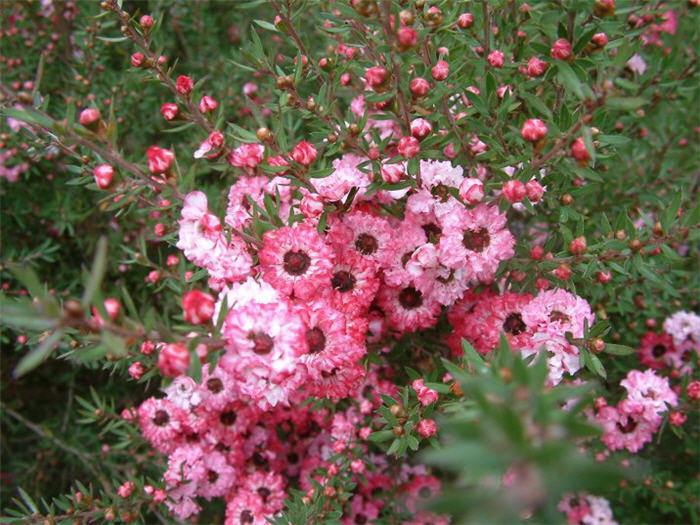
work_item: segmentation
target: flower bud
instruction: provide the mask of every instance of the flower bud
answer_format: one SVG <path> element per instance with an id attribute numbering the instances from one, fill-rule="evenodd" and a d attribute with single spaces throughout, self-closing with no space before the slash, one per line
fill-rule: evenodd
<path id="1" fill-rule="evenodd" d="M 99 122 L 101 115 L 99 109 L 89 108 L 81 111 L 79 118 L 79 121 L 81 125 L 92 128 L 96 124 Z"/>
<path id="2" fill-rule="evenodd" d="M 186 373 L 189 366 L 190 356 L 188 349 L 184 343 L 180 342 L 178 343 L 164 344 L 159 352 L 157 365 L 161 373 L 167 377 L 174 377 Z"/>
<path id="3" fill-rule="evenodd" d="M 578 162 L 582 166 L 586 166 L 591 159 L 591 156 L 586 147 L 584 139 L 581 137 L 577 137 L 573 142 L 571 147 L 571 151 L 572 155 Z"/>
<path id="4" fill-rule="evenodd" d="M 466 203 L 472 205 L 482 201 L 484 197 L 484 187 L 482 181 L 476 178 L 465 178 L 460 185 L 459 190 L 459 197 Z"/>
<path id="5" fill-rule="evenodd" d="M 457 23 L 460 28 L 464 29 L 468 28 L 473 24 L 474 20 L 474 16 L 470 13 L 462 13 L 458 18 L 458 19 Z"/>
<path id="6" fill-rule="evenodd" d="M 527 119 L 524 123 L 521 129 L 521 134 L 524 139 L 531 142 L 536 142 L 543 138 L 547 133 L 547 127 L 544 122 L 539 119 Z"/>
<path id="7" fill-rule="evenodd" d="M 594 13 L 601 18 L 604 17 L 614 16 L 616 4 L 615 0 L 595 0 L 594 9 Z"/>
<path id="8" fill-rule="evenodd" d="M 550 56 L 555 59 L 562 60 L 566 60 L 571 56 L 572 50 L 571 44 L 567 39 L 561 38 L 555 41 L 551 47 L 550 52 Z"/>
<path id="9" fill-rule="evenodd" d="M 383 86 L 387 82 L 388 76 L 388 71 L 384 67 L 380 66 L 375 66 L 368 69 L 365 74 L 365 80 L 369 86 L 376 89 Z"/>
<path id="10" fill-rule="evenodd" d="M 430 85 L 428 81 L 422 77 L 418 77 L 411 80 L 409 86 L 411 93 L 415 96 L 424 96 L 428 93 L 430 89 Z"/>
<path id="11" fill-rule="evenodd" d="M 317 156 L 317 150 L 314 145 L 304 141 L 300 141 L 294 148 L 291 154 L 291 158 L 296 162 L 304 166 L 309 166 L 316 160 Z"/>
<path id="12" fill-rule="evenodd" d="M 405 173 L 405 169 L 403 163 L 396 163 L 392 164 L 383 164 L 381 168 L 381 174 L 382 178 L 386 183 L 390 184 L 394 184 L 399 182 Z"/>
<path id="13" fill-rule="evenodd" d="M 494 50 L 489 53 L 487 60 L 492 67 L 498 68 L 502 68 L 504 64 L 505 60 L 505 56 L 503 52 L 499 50 Z"/>
<path id="14" fill-rule="evenodd" d="M 430 419 L 421 419 L 416 427 L 418 432 L 422 437 L 427 439 L 435 434 L 437 429 L 437 425 L 434 420 Z"/>
<path id="15" fill-rule="evenodd" d="M 541 60 L 536 57 L 532 57 L 528 62 L 527 67 L 527 75 L 534 77 L 538 77 L 544 74 L 548 67 L 548 62 Z"/>
<path id="16" fill-rule="evenodd" d="M 522 201 L 526 194 L 525 185 L 521 182 L 517 180 L 510 180 L 504 184 L 502 189 L 503 195 L 509 202 L 513 203 L 517 203 Z"/>
<path id="17" fill-rule="evenodd" d="M 152 27 L 154 23 L 153 18 L 149 15 L 145 15 L 141 16 L 139 20 L 139 25 L 146 30 L 150 30 Z"/>
<path id="18" fill-rule="evenodd" d="M 411 135 L 419 140 L 423 140 L 432 130 L 432 126 L 428 120 L 421 118 L 415 118 L 411 123 Z"/>
<path id="19" fill-rule="evenodd" d="M 607 33 L 602 32 L 594 34 L 591 40 L 597 47 L 601 48 L 608 44 L 608 38 L 606 34 Z"/>
<path id="20" fill-rule="evenodd" d="M 183 316 L 186 321 L 196 325 L 205 324 L 210 321 L 214 312 L 214 298 L 209 294 L 196 290 L 191 290 L 186 293 L 182 299 Z"/>
<path id="21" fill-rule="evenodd" d="M 533 179 L 533 180 L 528 181 L 525 185 L 526 194 L 530 201 L 534 203 L 539 201 L 542 197 L 544 193 L 544 189 L 538 181 Z"/>
<path id="22" fill-rule="evenodd" d="M 218 105 L 215 99 L 208 95 L 204 95 L 200 100 L 198 108 L 200 113 L 204 114 L 216 110 Z"/>
<path id="23" fill-rule="evenodd" d="M 163 116 L 165 120 L 170 121 L 174 119 L 178 115 L 179 111 L 178 105 L 174 103 L 170 103 L 166 102 L 161 106 L 160 111 Z"/>
<path id="24" fill-rule="evenodd" d="M 302 197 L 299 208 L 301 213 L 307 218 L 314 218 L 319 216 L 323 213 L 324 209 L 322 198 L 317 194 L 307 193 Z"/>
<path id="25" fill-rule="evenodd" d="M 108 164 L 102 164 L 94 168 L 93 172 L 96 184 L 101 189 L 107 189 L 113 181 L 114 174 L 114 170 L 112 166 Z"/>
<path id="26" fill-rule="evenodd" d="M 155 175 L 163 173 L 169 170 L 174 160 L 174 155 L 172 151 L 156 146 L 152 146 L 147 150 L 148 168 L 151 173 Z"/>
<path id="27" fill-rule="evenodd" d="M 194 81 L 189 77 L 183 75 L 179 75 L 176 80 L 176 88 L 179 93 L 183 95 L 189 94 L 192 90 L 194 86 Z"/>
<path id="28" fill-rule="evenodd" d="M 400 139 L 397 147 L 399 154 L 406 158 L 412 158 L 416 156 L 420 151 L 420 145 L 417 139 L 411 136 L 407 136 Z"/>
<path id="29" fill-rule="evenodd" d="M 397 40 L 400 46 L 405 49 L 415 46 L 417 42 L 418 37 L 418 33 L 416 29 L 409 27 L 401 27 L 397 33 Z"/>
<path id="30" fill-rule="evenodd" d="M 433 79 L 437 81 L 442 81 L 446 79 L 449 73 L 449 65 L 446 61 L 442 60 L 438 60 L 435 66 L 431 69 L 431 74 Z"/>
<path id="31" fill-rule="evenodd" d="M 574 255 L 581 255 L 585 253 L 587 249 L 587 244 L 585 236 L 579 236 L 571 241 L 569 247 L 569 251 Z"/>
<path id="32" fill-rule="evenodd" d="M 131 55 L 131 65 L 134 67 L 138 67 L 142 65 L 145 59 L 145 55 L 141 52 L 136 52 Z"/>

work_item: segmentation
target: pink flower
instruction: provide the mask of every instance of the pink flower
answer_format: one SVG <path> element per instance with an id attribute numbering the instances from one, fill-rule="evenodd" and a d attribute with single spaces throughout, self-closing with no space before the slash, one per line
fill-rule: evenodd
<path id="1" fill-rule="evenodd" d="M 155 175 L 161 174 L 167 172 L 171 167 L 175 157 L 172 151 L 156 146 L 152 146 L 147 150 L 148 166 L 149 171 Z"/>
<path id="2" fill-rule="evenodd" d="M 419 142 L 415 137 L 411 136 L 407 136 L 401 138 L 398 143 L 397 147 L 399 154 L 406 158 L 412 158 L 416 156 L 420 151 L 420 146 Z"/>
<path id="3" fill-rule="evenodd" d="M 458 26 L 463 29 L 469 28 L 472 25 L 474 21 L 474 16 L 470 13 L 463 13 L 459 15 L 458 20 Z"/>
<path id="4" fill-rule="evenodd" d="M 332 262 L 332 251 L 317 232 L 314 226 L 297 222 L 293 227 L 286 227 L 266 232 L 263 237 L 263 245 L 258 254 L 263 279 L 284 294 L 304 299 L 328 289 Z"/>
<path id="5" fill-rule="evenodd" d="M 517 180 L 509 180 L 504 184 L 502 189 L 503 195 L 509 202 L 513 203 L 517 203 L 522 201 L 526 194 L 526 190 L 525 185 L 521 182 Z"/>
<path id="6" fill-rule="evenodd" d="M 317 150 L 314 145 L 304 141 L 300 141 L 294 148 L 291 154 L 291 157 L 295 162 L 304 166 L 309 166 L 317 159 Z"/>
<path id="7" fill-rule="evenodd" d="M 80 124 L 86 127 L 88 127 L 96 123 L 100 120 L 101 115 L 99 109 L 89 108 L 81 111 L 79 118 Z"/>
<path id="8" fill-rule="evenodd" d="M 190 93 L 194 86 L 194 81 L 189 77 L 183 75 L 179 75 L 176 80 L 176 88 L 179 93 L 183 95 L 186 95 Z"/>
<path id="9" fill-rule="evenodd" d="M 114 170 L 112 166 L 108 164 L 102 164 L 94 168 L 93 172 L 96 184 L 101 189 L 107 189 L 111 184 L 113 180 L 114 174 Z"/>
<path id="10" fill-rule="evenodd" d="M 162 346 L 159 352 L 158 359 L 158 367 L 162 374 L 167 377 L 175 377 L 185 373 L 189 367 L 190 357 L 189 351 L 184 343 L 170 343 Z"/>
<path id="11" fill-rule="evenodd" d="M 548 63 L 533 56 L 528 62 L 527 67 L 527 75 L 534 77 L 538 77 L 544 74 L 548 67 Z"/>
<path id="12" fill-rule="evenodd" d="M 117 493 L 122 498 L 128 498 L 133 492 L 137 485 L 132 481 L 126 481 L 119 487 Z"/>
<path id="13" fill-rule="evenodd" d="M 552 45 L 550 50 L 550 54 L 552 58 L 560 60 L 564 60 L 568 59 L 571 55 L 572 51 L 571 43 L 567 40 L 563 38 L 559 38 Z"/>
<path id="14" fill-rule="evenodd" d="M 143 366 L 141 362 L 136 361 L 129 366 L 128 372 L 133 379 L 137 380 L 142 377 L 144 371 Z"/>
<path id="15" fill-rule="evenodd" d="M 145 59 L 145 55 L 141 52 L 136 52 L 131 55 L 131 65 L 134 67 L 138 67 L 143 64 L 143 63 Z"/>
<path id="16" fill-rule="evenodd" d="M 459 186 L 459 194 L 461 199 L 466 203 L 471 205 L 476 204 L 484 199 L 484 188 L 483 184 L 479 179 L 473 178 L 465 178 Z"/>
<path id="17" fill-rule="evenodd" d="M 669 386 L 668 378 L 657 375 L 654 371 L 649 369 L 643 372 L 636 370 L 631 370 L 624 379 L 620 383 L 627 391 L 627 402 L 637 404 L 643 407 L 645 415 L 648 419 L 653 420 L 659 414 L 668 411 L 668 405 L 676 407 L 678 403 L 677 396 Z"/>
<path id="18" fill-rule="evenodd" d="M 432 436 L 436 433 L 437 429 L 437 425 L 435 421 L 431 419 L 421 419 L 418 423 L 417 428 L 418 432 L 422 437 L 426 439 Z"/>
<path id="19" fill-rule="evenodd" d="M 429 121 L 422 118 L 415 118 L 411 123 L 411 135 L 419 140 L 423 140 L 432 130 L 432 126 Z"/>
<path id="20" fill-rule="evenodd" d="M 505 60 L 505 56 L 503 52 L 499 50 L 495 50 L 490 52 L 487 58 L 488 61 L 491 66 L 497 68 L 502 68 L 504 64 Z"/>
<path id="21" fill-rule="evenodd" d="M 449 65 L 446 61 L 442 60 L 438 60 L 435 66 L 432 67 L 431 72 L 432 78 L 437 81 L 442 81 L 446 79 L 449 73 Z"/>
<path id="22" fill-rule="evenodd" d="M 215 99 L 208 95 L 204 95 L 200 100 L 198 107 L 199 111 L 203 114 L 215 111 L 218 105 Z"/>
<path id="23" fill-rule="evenodd" d="M 408 333 L 431 327 L 437 322 L 437 317 L 440 311 L 440 305 L 436 300 L 425 296 L 413 286 L 397 287 L 381 286 L 377 298 L 377 303 L 385 313 L 390 324 L 394 329 Z"/>
<path id="24" fill-rule="evenodd" d="M 547 127 L 544 122 L 539 119 L 527 119 L 524 123 L 521 129 L 521 134 L 524 139 L 532 142 L 536 142 L 543 138 L 547 133 Z"/>
<path id="25" fill-rule="evenodd" d="M 430 85 L 428 81 L 422 77 L 418 77 L 412 79 L 409 85 L 409 89 L 414 96 L 424 96 L 428 93 L 430 89 Z"/>
<path id="26" fill-rule="evenodd" d="M 354 186 L 361 190 L 367 187 L 371 182 L 371 175 L 359 168 L 359 165 L 367 161 L 368 159 L 349 153 L 331 162 L 334 170 L 329 176 L 318 178 L 311 178 L 310 182 L 318 193 L 327 202 L 343 201 Z"/>
<path id="27" fill-rule="evenodd" d="M 182 425 L 186 417 L 184 411 L 166 399 L 149 398 L 140 405 L 138 409 L 139 424 L 145 438 L 151 442 L 154 447 L 164 453 L 168 453 L 175 449 L 182 434 Z"/>
<path id="28" fill-rule="evenodd" d="M 243 167 L 254 168 L 262 162 L 264 153 L 264 146 L 260 144 L 243 144 L 232 152 L 228 160 L 230 164 L 236 167 Z"/>
<path id="29" fill-rule="evenodd" d="M 174 119 L 179 113 L 179 109 L 178 105 L 174 103 L 170 103 L 166 102 L 161 106 L 160 111 L 162 115 L 165 119 L 169 121 Z"/>
<path id="30" fill-rule="evenodd" d="M 423 406 L 427 406 L 437 401 L 438 399 L 438 394 L 435 390 L 425 386 L 423 379 L 418 378 L 412 382 L 412 388 L 416 391 L 418 399 Z"/>
<path id="31" fill-rule="evenodd" d="M 198 290 L 190 290 L 182 297 L 182 304 L 184 315 L 186 321 L 196 325 L 208 323 L 212 317 L 214 310 L 214 298 L 210 295 Z"/>
<path id="32" fill-rule="evenodd" d="M 375 66 L 368 69 L 365 74 L 365 80 L 370 87 L 376 88 L 382 86 L 386 81 L 388 77 L 388 72 L 384 67 L 380 66 Z"/>

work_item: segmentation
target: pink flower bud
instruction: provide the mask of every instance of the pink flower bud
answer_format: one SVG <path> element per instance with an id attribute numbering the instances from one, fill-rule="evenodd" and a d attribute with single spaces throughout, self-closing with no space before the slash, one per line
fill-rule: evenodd
<path id="1" fill-rule="evenodd" d="M 291 157 L 295 162 L 304 166 L 309 166 L 317 159 L 317 150 L 314 145 L 304 141 L 300 141 L 294 148 L 291 154 Z"/>
<path id="2" fill-rule="evenodd" d="M 458 18 L 457 22 L 459 27 L 463 29 L 469 28 L 472 25 L 474 21 L 474 16 L 470 13 L 462 13 Z"/>
<path id="3" fill-rule="evenodd" d="M 314 218 L 320 216 L 324 210 L 324 206 L 322 198 L 317 194 L 307 193 L 302 197 L 299 208 L 301 213 L 307 218 Z"/>
<path id="4" fill-rule="evenodd" d="M 183 75 L 179 75 L 176 80 L 176 88 L 179 93 L 183 95 L 189 94 L 192 90 L 194 86 L 194 81 L 189 77 Z"/>
<path id="5" fill-rule="evenodd" d="M 121 485 L 118 489 L 118 495 L 123 498 L 128 498 L 132 493 L 136 486 L 133 481 L 127 481 Z"/>
<path id="6" fill-rule="evenodd" d="M 521 202 L 524 197 L 526 193 L 525 185 L 521 182 L 517 180 L 510 180 L 504 184 L 502 189 L 503 195 L 508 201 L 512 203 L 516 203 Z"/>
<path id="7" fill-rule="evenodd" d="M 476 178 L 465 178 L 460 185 L 459 190 L 459 197 L 466 203 L 472 205 L 482 201 L 484 197 L 484 187 L 482 182 Z"/>
<path id="8" fill-rule="evenodd" d="M 350 467 L 353 473 L 362 473 L 364 472 L 366 467 L 364 462 L 360 459 L 356 459 L 351 462 Z"/>
<path id="9" fill-rule="evenodd" d="M 555 59 L 562 60 L 566 60 L 571 56 L 572 50 L 571 43 L 564 38 L 560 38 L 555 41 L 551 47 L 550 52 L 550 56 Z"/>
<path id="10" fill-rule="evenodd" d="M 505 60 L 505 56 L 503 52 L 499 50 L 494 50 L 489 53 L 487 60 L 492 67 L 498 68 L 502 68 L 504 64 Z"/>
<path id="11" fill-rule="evenodd" d="M 581 137 L 577 137 L 573 142 L 571 147 L 571 151 L 572 155 L 580 164 L 585 165 L 591 160 L 591 156 L 586 147 L 584 139 Z"/>
<path id="12" fill-rule="evenodd" d="M 128 372 L 133 379 L 138 380 L 142 377 L 144 371 L 142 363 L 137 361 L 137 362 L 132 363 L 128 369 Z"/>
<path id="13" fill-rule="evenodd" d="M 686 392 L 689 399 L 696 401 L 700 399 L 700 381 L 691 381 L 686 388 Z"/>
<path id="14" fill-rule="evenodd" d="M 438 393 L 433 389 L 425 386 L 423 379 L 417 379 L 412 382 L 412 388 L 416 391 L 419 402 L 424 406 L 427 406 L 437 401 L 438 399 Z"/>
<path id="15" fill-rule="evenodd" d="M 434 435 L 437 430 L 437 426 L 434 420 L 430 419 L 421 419 L 418 424 L 416 428 L 417 428 L 418 432 L 422 437 L 426 439 Z"/>
<path id="16" fill-rule="evenodd" d="M 533 179 L 529 181 L 525 184 L 526 194 L 530 201 L 534 203 L 539 201 L 542 197 L 544 193 L 544 189 L 538 181 Z"/>
<path id="17" fill-rule="evenodd" d="M 382 178 L 386 183 L 390 184 L 394 184 L 399 182 L 405 173 L 405 168 L 403 163 L 397 163 L 393 164 L 383 164 L 381 168 L 381 174 Z"/>
<path id="18" fill-rule="evenodd" d="M 428 120 L 421 118 L 415 118 L 411 123 L 411 132 L 412 136 L 420 140 L 424 139 L 432 130 L 432 126 Z"/>
<path id="19" fill-rule="evenodd" d="M 174 119 L 179 113 L 179 108 L 177 104 L 173 103 L 166 103 L 161 106 L 160 111 L 164 118 L 169 121 Z"/>
<path id="20" fill-rule="evenodd" d="M 341 440 L 336 440 L 333 444 L 332 446 L 333 450 L 336 454 L 339 454 L 343 452 L 347 447 L 345 442 Z"/>
<path id="21" fill-rule="evenodd" d="M 530 249 L 530 258 L 536 261 L 537 261 L 541 260 L 544 254 L 544 250 L 543 249 L 540 245 L 537 245 Z"/>
<path id="22" fill-rule="evenodd" d="M 687 416 L 681 412 L 677 411 L 672 411 L 669 415 L 669 421 L 671 425 L 676 426 L 682 426 L 685 422 L 687 420 Z"/>
<path id="23" fill-rule="evenodd" d="M 417 77 L 412 79 L 409 86 L 411 93 L 415 96 L 425 96 L 429 92 L 430 88 L 430 84 L 426 79 L 421 77 Z"/>
<path id="24" fill-rule="evenodd" d="M 162 374 L 167 377 L 175 377 L 183 374 L 188 370 L 190 359 L 190 354 L 185 344 L 181 342 L 179 343 L 164 344 L 159 352 L 157 365 Z"/>
<path id="25" fill-rule="evenodd" d="M 612 273 L 608 270 L 604 270 L 606 271 L 599 271 L 596 276 L 597 280 L 602 284 L 606 284 L 612 280 Z"/>
<path id="26" fill-rule="evenodd" d="M 341 85 L 343 86 L 347 86 L 349 85 L 351 81 L 351 77 L 349 73 L 343 73 L 340 78 Z"/>
<path id="27" fill-rule="evenodd" d="M 161 222 L 159 222 L 154 225 L 154 232 L 156 236 L 161 237 L 165 234 L 166 229 L 164 224 Z"/>
<path id="28" fill-rule="evenodd" d="M 99 121 L 101 116 L 99 109 L 89 108 L 84 110 L 80 112 L 79 120 L 80 124 L 86 127 L 91 126 Z"/>
<path id="29" fill-rule="evenodd" d="M 365 426 L 367 427 L 364 427 L 360 430 L 359 435 L 362 440 L 367 440 L 371 434 L 373 432 L 372 431 L 371 427 Z"/>
<path id="30" fill-rule="evenodd" d="M 524 139 L 532 142 L 536 142 L 543 138 L 547 133 L 547 126 L 539 119 L 527 119 L 524 123 L 521 129 L 521 134 Z"/>
<path id="31" fill-rule="evenodd" d="M 433 79 L 437 81 L 442 81 L 446 79 L 449 73 L 449 65 L 446 61 L 442 60 L 438 60 L 435 66 L 431 69 L 431 74 Z"/>
<path id="32" fill-rule="evenodd" d="M 198 108 L 200 113 L 204 114 L 216 110 L 218 105 L 215 99 L 210 96 L 206 95 L 200 99 Z"/>
<path id="33" fill-rule="evenodd" d="M 454 159 L 456 156 L 455 146 L 454 142 L 450 142 L 450 143 L 446 145 L 443 149 L 443 153 L 446 157 L 450 159 Z"/>
<path id="34" fill-rule="evenodd" d="M 562 264 L 553 271 L 553 272 L 558 279 L 562 280 L 566 280 L 570 279 L 573 273 L 570 267 L 566 264 Z"/>
<path id="35" fill-rule="evenodd" d="M 214 298 L 210 295 L 199 290 L 191 290 L 186 293 L 182 299 L 183 316 L 186 321 L 196 325 L 205 324 L 210 321 L 214 312 Z"/>
<path id="36" fill-rule="evenodd" d="M 148 168 L 151 173 L 155 175 L 164 173 L 170 169 L 174 160 L 174 154 L 172 151 L 156 146 L 152 146 L 147 150 Z"/>
<path id="37" fill-rule="evenodd" d="M 162 489 L 156 489 L 153 495 L 153 502 L 159 504 L 163 502 L 167 499 L 167 493 Z"/>
<path id="38" fill-rule="evenodd" d="M 581 255 L 586 252 L 587 248 L 587 244 L 585 236 L 579 236 L 571 241 L 569 247 L 569 251 L 574 255 Z"/>
<path id="39" fill-rule="evenodd" d="M 264 147 L 260 144 L 243 144 L 232 152 L 229 158 L 229 163 L 234 166 L 239 167 L 246 167 L 253 168 L 262 162 L 264 153 Z"/>
<path id="40" fill-rule="evenodd" d="M 411 136 L 407 136 L 400 139 L 397 147 L 399 154 L 406 158 L 412 158 L 416 156 L 420 151 L 420 146 L 419 142 L 416 138 Z"/>
<path id="41" fill-rule="evenodd" d="M 107 189 L 113 181 L 114 174 L 114 170 L 112 166 L 107 164 L 103 164 L 95 167 L 93 171 L 94 176 L 97 186 L 101 189 Z"/>
<path id="42" fill-rule="evenodd" d="M 602 33 L 598 33 L 594 34 L 591 40 L 597 47 L 604 47 L 608 42 L 608 38 L 606 34 L 607 33 L 600 32 Z"/>
<path id="43" fill-rule="evenodd" d="M 141 16 L 139 20 L 139 25 L 140 23 L 141 27 L 147 30 L 151 29 L 154 23 L 153 18 L 149 15 L 145 15 Z"/>
<path id="44" fill-rule="evenodd" d="M 545 61 L 541 60 L 536 57 L 532 57 L 528 62 L 527 67 L 527 75 L 534 77 L 538 77 L 544 74 L 547 69 L 549 64 Z"/>
<path id="45" fill-rule="evenodd" d="M 397 39 L 400 45 L 407 48 L 412 47 L 417 43 L 418 33 L 416 29 L 409 27 L 401 27 L 397 33 Z"/>
<path id="46" fill-rule="evenodd" d="M 133 67 L 137 67 L 141 66 L 145 59 L 145 55 L 141 52 L 136 52 L 131 55 L 131 64 Z"/>
<path id="47" fill-rule="evenodd" d="M 384 67 L 380 66 L 375 66 L 368 69 L 365 74 L 365 80 L 367 84 L 374 88 L 379 87 L 385 83 L 388 77 L 388 72 Z"/>
<path id="48" fill-rule="evenodd" d="M 140 352 L 144 355 L 150 355 L 155 349 L 156 348 L 154 343 L 150 341 L 144 341 L 140 346 Z"/>

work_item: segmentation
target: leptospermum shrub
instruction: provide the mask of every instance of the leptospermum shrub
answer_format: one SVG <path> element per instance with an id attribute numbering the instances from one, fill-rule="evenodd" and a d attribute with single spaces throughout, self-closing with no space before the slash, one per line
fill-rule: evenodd
<path id="1" fill-rule="evenodd" d="M 100 4 L 51 1 L 3 4 L 0 164 L 3 224 L 2 302 L 3 380 L 2 496 L 6 523 L 188 522 L 237 524 L 366 523 L 438 524 L 474 522 L 697 523 L 698 485 L 698 235 L 697 2 L 650 3 L 606 0 L 456 2 L 447 0 L 251 1 L 216 3 L 104 1 Z"/>

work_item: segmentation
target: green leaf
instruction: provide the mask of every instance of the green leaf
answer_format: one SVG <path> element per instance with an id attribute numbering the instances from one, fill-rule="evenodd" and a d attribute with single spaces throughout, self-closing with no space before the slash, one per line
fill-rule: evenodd
<path id="1" fill-rule="evenodd" d="M 57 330 L 52 333 L 39 345 L 22 358 L 16 367 L 13 372 L 14 377 L 17 378 L 21 377 L 35 368 L 49 356 L 63 335 L 63 330 Z"/>
<path id="2" fill-rule="evenodd" d="M 81 302 L 83 308 L 87 308 L 99 287 L 102 281 L 106 269 L 107 257 L 107 239 L 103 235 L 98 241 L 93 262 L 93 266 L 86 284 L 84 293 Z"/>
<path id="3" fill-rule="evenodd" d="M 628 355 L 632 354 L 636 351 L 629 346 L 617 344 L 606 343 L 605 348 L 605 352 L 614 355 Z"/>
<path id="4" fill-rule="evenodd" d="M 255 23 L 261 27 L 268 30 L 275 32 L 279 32 L 275 25 L 269 22 L 262 20 L 255 19 L 254 22 Z"/>
<path id="5" fill-rule="evenodd" d="M 582 100 L 584 97 L 580 81 L 578 77 L 568 64 L 560 60 L 557 65 L 558 70 L 558 74 L 557 76 L 560 82 L 565 88 L 567 92 L 572 93 L 578 98 Z"/>
<path id="6" fill-rule="evenodd" d="M 633 111 L 642 107 L 649 102 L 645 99 L 640 97 L 611 97 L 606 100 L 606 108 L 626 111 Z"/>

